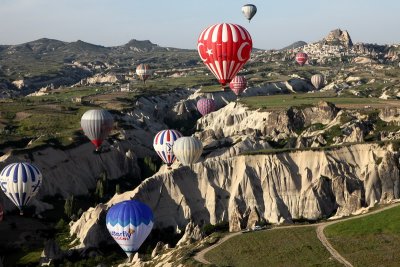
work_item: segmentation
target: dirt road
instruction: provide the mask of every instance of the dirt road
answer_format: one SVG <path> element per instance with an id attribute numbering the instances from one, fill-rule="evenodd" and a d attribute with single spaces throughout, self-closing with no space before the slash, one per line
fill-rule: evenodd
<path id="1" fill-rule="evenodd" d="M 240 234 L 243 234 L 240 232 L 234 232 L 236 233 L 231 233 L 227 235 L 218 241 L 218 242 L 211 246 L 204 249 L 197 253 L 194 257 L 195 260 L 204 264 L 212 264 L 204 258 L 204 255 L 209 251 L 220 245 L 231 238 Z"/>

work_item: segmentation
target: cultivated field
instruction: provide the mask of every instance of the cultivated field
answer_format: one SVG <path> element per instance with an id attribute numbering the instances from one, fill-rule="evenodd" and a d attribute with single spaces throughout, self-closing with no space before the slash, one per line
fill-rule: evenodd
<path id="1" fill-rule="evenodd" d="M 240 101 L 252 108 L 260 108 L 270 110 L 278 110 L 287 109 L 291 107 L 298 107 L 315 106 L 321 101 L 333 102 L 338 108 L 353 109 L 375 109 L 387 107 L 400 107 L 400 101 L 396 100 L 385 100 L 377 98 L 371 98 L 351 96 L 336 96 L 336 94 L 331 92 L 316 92 L 314 93 L 305 93 L 281 95 L 261 96 L 242 98 Z"/>
<path id="2" fill-rule="evenodd" d="M 233 237 L 205 255 L 205 258 L 218 266 L 342 266 L 331 258 L 329 252 L 325 249 L 316 236 L 315 227 L 303 227 L 297 228 L 270 230 L 248 233 Z"/>
<path id="3" fill-rule="evenodd" d="M 397 266 L 400 262 L 399 246 L 400 240 L 400 207 L 396 207 L 385 211 L 365 217 L 331 225 L 325 228 L 325 234 L 330 242 L 340 254 L 350 261 L 355 266 Z"/>

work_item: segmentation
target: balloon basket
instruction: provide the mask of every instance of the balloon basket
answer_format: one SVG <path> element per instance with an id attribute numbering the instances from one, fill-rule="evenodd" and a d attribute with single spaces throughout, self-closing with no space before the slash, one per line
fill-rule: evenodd
<path id="1" fill-rule="evenodd" d="M 21 209 L 19 215 L 22 216 L 24 215 L 23 211 Z"/>

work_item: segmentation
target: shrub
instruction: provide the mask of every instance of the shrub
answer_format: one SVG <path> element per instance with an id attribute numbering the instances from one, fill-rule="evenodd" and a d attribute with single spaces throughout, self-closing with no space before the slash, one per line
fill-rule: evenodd
<path id="1" fill-rule="evenodd" d="M 221 222 L 214 225 L 211 224 L 207 224 L 203 225 L 202 230 L 206 235 L 209 235 L 215 232 L 225 232 L 229 230 L 229 222 Z"/>

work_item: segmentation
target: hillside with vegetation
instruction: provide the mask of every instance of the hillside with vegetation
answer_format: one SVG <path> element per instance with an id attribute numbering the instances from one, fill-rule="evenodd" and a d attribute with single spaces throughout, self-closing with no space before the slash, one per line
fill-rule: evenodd
<path id="1" fill-rule="evenodd" d="M 57 265 L 73 261 L 78 265 L 119 264 L 123 255 L 106 230 L 104 218 L 109 207 L 123 200 L 138 199 L 150 204 L 157 220 L 152 233 L 140 249 L 138 262 L 156 265 L 170 261 L 198 265 L 192 258 L 197 251 L 216 242 L 223 235 L 218 232 L 238 231 L 262 224 L 270 225 L 320 221 L 330 217 L 349 216 L 364 208 L 399 199 L 398 159 L 400 132 L 399 110 L 400 84 L 397 46 L 353 44 L 344 32 L 334 30 L 321 42 L 306 44 L 293 49 L 274 51 L 254 50 L 250 60 L 239 73 L 248 79 L 248 87 L 238 98 L 227 88 L 223 89 L 200 61 L 197 51 L 162 47 L 147 41 L 132 40 L 122 46 L 106 47 L 81 41 L 69 42 L 46 39 L 0 48 L 0 167 L 15 161 L 30 161 L 39 166 L 46 180 L 39 194 L 28 211 L 23 225 L 15 225 L 17 211 L 4 195 L 0 196 L 7 212 L 1 231 L 24 229 L 15 239 L 1 244 L 0 256 L 8 255 L 5 262 L 19 266 L 37 265 L 43 250 Z M 313 226 L 302 229 L 286 229 L 243 234 L 208 255 L 211 261 L 223 265 L 245 266 L 248 262 L 257 265 L 265 260 L 271 265 L 315 264 L 338 265 L 319 242 Z M 201 160 L 189 167 L 175 163 L 169 172 L 154 151 L 152 141 L 157 132 L 164 129 L 175 129 L 198 138 L 204 147 Z M 80 118 L 85 111 L 98 108 L 108 109 L 115 120 L 114 128 L 97 153 L 81 129 Z M 335 247 L 346 247 L 340 240 L 347 240 L 356 249 L 376 241 L 377 234 L 392 252 L 396 238 L 395 225 L 388 224 L 389 229 L 370 227 L 371 233 L 352 232 L 328 227 L 326 232 Z M 212 98 L 216 104 L 216 110 L 202 118 L 195 105 L 200 98 Z M 139 63 L 148 63 L 155 72 L 144 84 L 134 73 Z M 310 56 L 309 62 L 301 68 L 294 60 L 295 52 L 306 50 Z M 322 88 L 317 90 L 311 82 L 311 76 L 322 73 L 324 80 Z M 393 255 L 384 260 L 377 254 L 375 262 L 396 259 Z M 25 246 L 23 240 L 34 240 L 32 247 Z M 269 259 L 257 256 L 260 250 L 262 255 L 272 255 Z M 352 259 L 352 252 L 339 251 Z M 365 230 L 373 222 L 365 221 Z M 239 243 L 246 244 L 235 251 Z M 361 240 L 361 233 L 369 240 Z M 301 255 L 296 258 L 286 255 Z"/>

